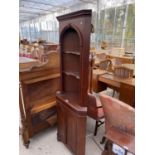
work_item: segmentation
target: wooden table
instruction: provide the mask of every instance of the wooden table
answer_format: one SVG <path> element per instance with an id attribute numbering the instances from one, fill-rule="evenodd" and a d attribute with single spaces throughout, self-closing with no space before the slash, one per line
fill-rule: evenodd
<path id="1" fill-rule="evenodd" d="M 99 76 L 98 80 L 102 82 L 107 84 L 109 86 L 116 88 L 120 88 L 121 83 L 128 84 L 132 86 L 135 86 L 135 78 L 126 79 L 122 79 L 114 76 L 113 73 L 108 72 L 106 73 L 105 73 Z"/>
<path id="2" fill-rule="evenodd" d="M 93 91 L 98 92 L 105 90 L 108 86 L 109 87 L 113 89 L 116 90 L 120 93 L 120 95 L 119 99 L 132 106 L 135 107 L 135 79 L 133 78 L 127 79 L 123 79 L 115 77 L 114 76 L 112 73 L 104 71 L 100 71 L 98 70 L 93 72 Z"/>

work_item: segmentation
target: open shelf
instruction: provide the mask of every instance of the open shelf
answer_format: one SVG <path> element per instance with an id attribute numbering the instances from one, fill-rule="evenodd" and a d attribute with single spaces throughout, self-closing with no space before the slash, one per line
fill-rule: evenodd
<path id="1" fill-rule="evenodd" d="M 50 123 L 51 124 L 55 121 L 56 115 L 56 107 L 54 108 L 50 108 L 35 114 L 35 115 L 32 116 L 32 122 L 33 126 L 36 125 L 42 124 L 42 122 Z"/>
<path id="2" fill-rule="evenodd" d="M 68 92 L 62 92 L 59 94 L 59 98 L 64 101 L 65 101 L 65 102 L 68 106 L 69 107 L 73 110 L 78 111 L 81 113 L 82 112 L 86 112 L 86 107 L 83 107 L 79 105 L 80 99 L 80 97 L 78 93 Z"/>
<path id="3" fill-rule="evenodd" d="M 48 76 L 40 77 L 28 80 L 25 80 L 24 83 L 27 84 L 32 84 L 38 82 L 47 80 L 57 78 L 61 75 L 58 73 L 55 74 L 49 75 Z"/>
<path id="4" fill-rule="evenodd" d="M 56 106 L 56 101 L 50 100 L 52 101 L 45 101 L 34 105 L 31 109 L 31 114 L 35 114 L 40 112 L 44 110 L 46 110 L 55 106 Z"/>
<path id="5" fill-rule="evenodd" d="M 79 99 L 79 95 L 77 93 L 69 92 L 64 92 L 60 94 L 60 98 L 61 96 L 66 102 L 70 102 L 71 104 L 78 105 Z"/>
<path id="6" fill-rule="evenodd" d="M 70 72 L 80 72 L 80 57 L 74 54 L 68 54 L 64 53 L 62 59 L 63 71 Z"/>
<path id="7" fill-rule="evenodd" d="M 74 92 L 79 93 L 80 89 L 80 81 L 79 74 L 77 77 L 76 73 L 75 75 L 73 71 L 73 73 L 69 72 L 65 72 L 65 74 L 64 72 L 62 78 L 64 82 L 63 83 L 63 91 L 66 92 Z"/>
<path id="8" fill-rule="evenodd" d="M 57 120 L 57 114 L 53 115 L 45 120 L 52 126 Z"/>
<path id="9" fill-rule="evenodd" d="M 75 77 L 76 79 L 80 79 L 80 75 L 79 72 L 69 72 L 63 71 L 64 74 Z"/>
<path id="10" fill-rule="evenodd" d="M 63 36 L 63 41 L 62 39 L 63 45 L 63 51 L 75 51 L 75 50 L 80 53 L 80 40 L 78 34 L 74 29 L 70 28 L 66 30 Z"/>

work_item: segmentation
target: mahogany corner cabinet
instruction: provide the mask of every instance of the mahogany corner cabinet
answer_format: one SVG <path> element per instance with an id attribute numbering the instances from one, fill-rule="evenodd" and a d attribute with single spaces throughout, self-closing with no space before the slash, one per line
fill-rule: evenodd
<path id="1" fill-rule="evenodd" d="M 78 155 L 85 155 L 85 145 L 86 127 L 87 105 L 87 100 L 88 96 L 87 94 L 88 90 L 89 58 L 90 39 L 91 27 L 91 18 L 92 10 L 82 10 L 75 12 L 71 13 L 57 17 L 59 22 L 60 42 L 60 73 L 61 77 L 60 84 L 60 90 L 56 95 L 58 118 L 58 128 L 57 139 L 62 142 L 70 149 L 73 154 Z"/>

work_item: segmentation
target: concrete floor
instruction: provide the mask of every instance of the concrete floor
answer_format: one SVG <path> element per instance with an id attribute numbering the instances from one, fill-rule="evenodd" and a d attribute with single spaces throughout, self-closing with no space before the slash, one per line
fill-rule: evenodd
<path id="1" fill-rule="evenodd" d="M 72 155 L 72 154 L 66 147 L 63 143 L 57 141 L 57 126 L 55 126 L 41 132 L 32 138 L 28 149 L 27 149 L 23 146 L 21 136 L 19 138 L 19 146 L 20 150 L 19 151 L 19 155 Z M 101 141 L 104 131 L 104 127 L 103 125 L 99 128 L 98 133 L 96 137 L 93 136 L 93 133 L 95 125 L 95 121 L 92 119 L 88 117 L 87 120 L 87 125 L 86 144 L 86 155 L 101 155 L 102 150 L 104 146 L 99 144 L 100 140 Z"/>

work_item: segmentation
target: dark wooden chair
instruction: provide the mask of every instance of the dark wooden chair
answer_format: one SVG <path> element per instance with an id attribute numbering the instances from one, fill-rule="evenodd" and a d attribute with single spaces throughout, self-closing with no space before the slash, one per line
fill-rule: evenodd
<path id="1" fill-rule="evenodd" d="M 105 121 L 105 138 L 107 139 L 106 148 L 107 149 L 105 152 L 111 152 L 111 144 L 115 143 L 124 149 L 125 149 L 125 155 L 128 152 L 135 154 L 135 109 L 130 106 L 112 97 L 108 96 L 103 93 L 100 93 L 99 96 L 104 109 Z M 102 155 L 104 155 L 104 152 L 103 153 Z"/>
<path id="2" fill-rule="evenodd" d="M 124 79 L 128 79 L 133 77 L 133 72 L 135 72 L 131 69 L 124 66 L 115 66 L 114 69 L 114 76 L 118 78 Z M 114 97 L 117 90 L 115 90 L 114 89 L 112 97 L 113 96 Z"/>
<path id="3" fill-rule="evenodd" d="M 104 53 L 95 53 L 97 54 L 93 53 L 95 54 L 91 53 L 91 55 L 95 55 L 92 57 L 94 57 L 93 68 L 95 69 L 99 68 L 100 64 L 100 62 L 104 61 L 105 60 L 106 60 L 107 55 Z"/>
<path id="4" fill-rule="evenodd" d="M 114 76 L 120 78 L 127 79 L 128 78 L 132 78 L 133 76 L 133 70 L 129 68 L 122 66 L 116 66 L 114 69 Z"/>
<path id="5" fill-rule="evenodd" d="M 112 61 L 112 66 L 121 66 L 122 64 L 121 59 L 117 58 L 113 58 L 111 61 Z"/>
<path id="6" fill-rule="evenodd" d="M 103 70 L 108 70 L 106 71 L 110 70 L 110 69 L 112 65 L 112 63 L 110 59 L 106 59 L 102 61 L 100 61 L 99 68 Z"/>

